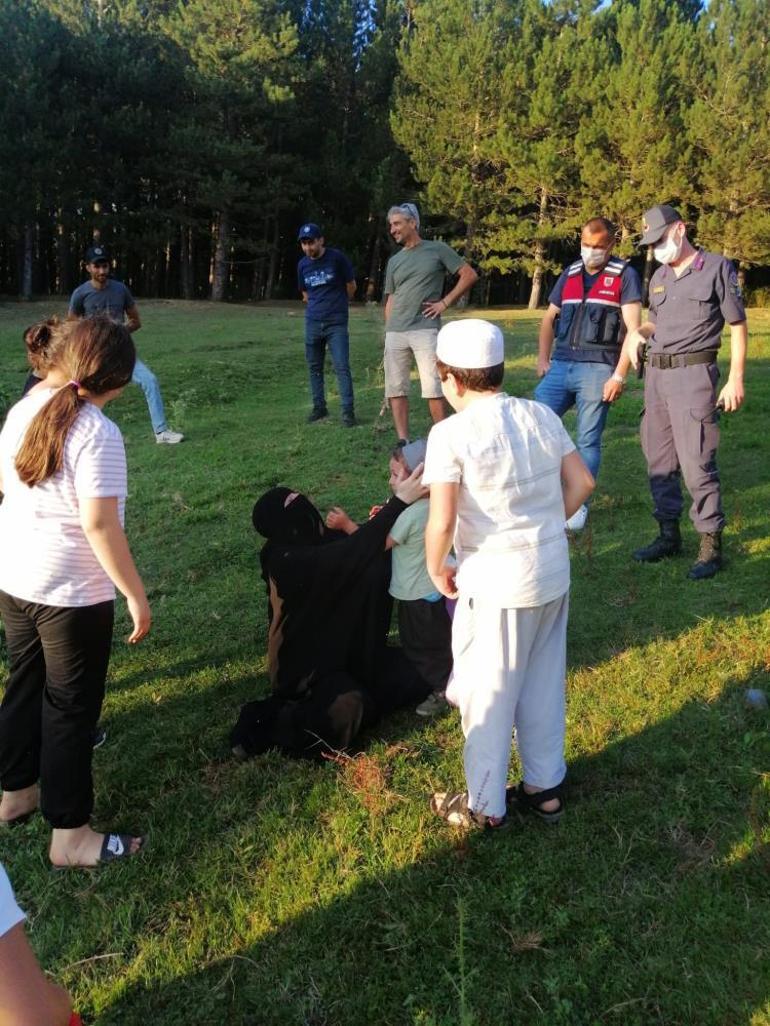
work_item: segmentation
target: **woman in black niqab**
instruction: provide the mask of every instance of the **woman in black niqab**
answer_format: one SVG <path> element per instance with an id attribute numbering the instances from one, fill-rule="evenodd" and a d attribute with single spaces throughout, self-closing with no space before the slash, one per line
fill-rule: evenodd
<path id="1" fill-rule="evenodd" d="M 390 555 L 385 549 L 386 535 L 407 504 L 394 495 L 378 514 L 352 535 L 326 530 L 320 513 L 304 495 L 283 487 L 270 489 L 255 504 L 252 515 L 253 527 L 267 539 L 260 553 L 262 576 L 268 590 L 268 668 L 273 698 L 244 706 L 231 738 L 237 754 L 254 754 L 274 745 L 300 754 L 319 755 L 325 750 L 346 748 L 360 729 L 374 722 L 380 714 L 421 699 L 426 687 L 399 650 L 385 647 L 392 608 L 388 588 L 390 576 Z"/>

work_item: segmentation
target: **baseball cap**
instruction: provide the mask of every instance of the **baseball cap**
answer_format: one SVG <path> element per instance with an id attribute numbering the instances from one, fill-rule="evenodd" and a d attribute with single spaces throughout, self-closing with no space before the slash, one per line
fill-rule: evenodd
<path id="1" fill-rule="evenodd" d="M 436 356 L 445 364 L 462 369 L 479 369 L 496 366 L 504 362 L 504 341 L 502 332 L 496 325 L 481 319 L 464 319 L 450 322 L 438 332 Z"/>
<path id="2" fill-rule="evenodd" d="M 408 443 L 402 447 L 401 452 L 404 462 L 411 472 L 422 462 L 424 462 L 427 449 L 427 443 L 425 439 L 417 439 Z"/>
<path id="3" fill-rule="evenodd" d="M 87 248 L 84 259 L 86 263 L 93 263 L 103 261 L 111 262 L 111 254 L 106 246 L 100 244 L 96 244 Z"/>
<path id="4" fill-rule="evenodd" d="M 643 214 L 643 233 L 639 245 L 650 245 L 659 241 L 669 225 L 683 220 L 678 211 L 670 205 L 665 204 L 655 206 Z"/>
<path id="5" fill-rule="evenodd" d="M 301 226 L 298 235 L 298 241 L 321 238 L 323 234 L 321 229 L 316 223 L 306 223 Z"/>

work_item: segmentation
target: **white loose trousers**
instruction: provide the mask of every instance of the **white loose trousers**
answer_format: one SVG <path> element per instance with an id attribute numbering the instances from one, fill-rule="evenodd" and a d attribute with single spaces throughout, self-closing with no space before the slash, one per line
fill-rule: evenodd
<path id="1" fill-rule="evenodd" d="M 450 697 L 459 705 L 465 738 L 464 761 L 470 809 L 488 816 L 502 817 L 506 810 L 505 793 L 513 730 L 515 726 L 517 745 L 522 764 L 524 783 L 546 789 L 559 785 L 567 772 L 564 757 L 565 718 L 566 636 L 568 612 L 568 593 L 541 606 L 504 609 L 486 604 L 480 598 L 459 597 L 453 623 L 454 670 Z"/>

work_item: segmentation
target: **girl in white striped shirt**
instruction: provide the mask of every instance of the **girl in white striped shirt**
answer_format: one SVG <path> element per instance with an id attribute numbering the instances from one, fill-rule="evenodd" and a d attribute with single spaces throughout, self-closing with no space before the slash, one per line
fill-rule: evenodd
<path id="1" fill-rule="evenodd" d="M 120 430 L 101 412 L 106 403 L 121 393 L 132 374 L 136 354 L 129 331 L 102 317 L 68 324 L 56 357 L 56 370 L 69 380 L 61 388 L 39 388 L 12 407 L 0 436 L 0 488 L 4 496 L 0 511 L 0 614 L 5 626 L 10 671 L 0 711 L 0 821 L 16 824 L 30 817 L 38 805 L 53 829 L 49 858 L 55 866 L 90 866 L 139 852 L 143 838 L 95 831 L 89 825 L 94 800 L 91 775 L 92 735 L 102 704 L 113 629 L 115 587 L 125 595 L 134 626 L 128 642 L 139 642 L 149 631 L 151 616 L 142 582 L 134 565 L 122 525 L 127 482 L 125 455 Z"/>

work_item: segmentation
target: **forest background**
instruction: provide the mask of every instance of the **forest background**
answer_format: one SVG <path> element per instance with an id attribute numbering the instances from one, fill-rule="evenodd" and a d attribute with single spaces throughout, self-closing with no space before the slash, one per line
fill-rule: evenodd
<path id="1" fill-rule="evenodd" d="M 619 0 L 598 6 L 591 0 L 0 0 L 0 294 L 24 296 L 67 293 L 82 280 L 82 253 L 95 236 L 112 248 L 118 274 L 139 296 L 240 301 L 296 297 L 297 226 L 307 219 L 321 223 L 328 243 L 346 250 L 356 266 L 360 299 L 379 300 L 385 263 L 392 250 L 385 215 L 391 204 L 414 199 L 422 206 L 424 236 L 444 239 L 463 252 L 482 274 L 472 302 L 542 304 L 554 275 L 575 253 L 580 223 L 594 213 L 608 216 L 619 225 L 619 249 L 649 278 L 653 257 L 636 249 L 642 211 L 658 201 L 676 202 L 700 243 L 733 258 L 753 305 L 770 303 L 770 0 Z"/>

